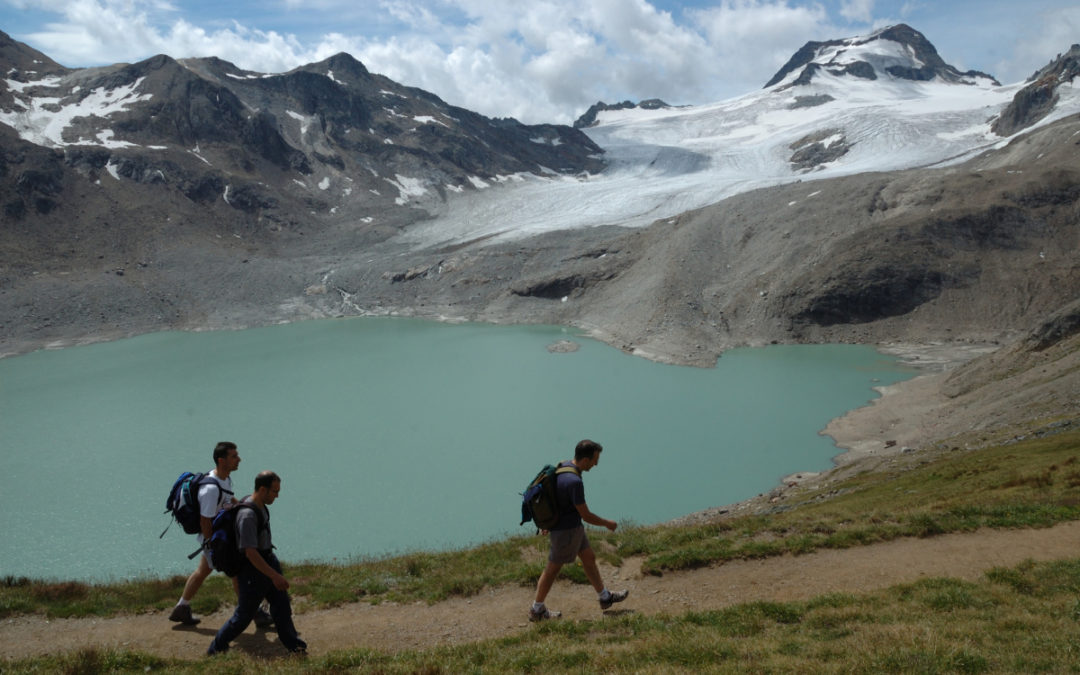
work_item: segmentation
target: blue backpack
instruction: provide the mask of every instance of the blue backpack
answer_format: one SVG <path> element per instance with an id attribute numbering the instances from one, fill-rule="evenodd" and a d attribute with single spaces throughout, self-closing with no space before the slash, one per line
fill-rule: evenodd
<path id="1" fill-rule="evenodd" d="M 545 465 L 532 481 L 527 486 L 522 494 L 521 525 L 531 520 L 539 530 L 549 530 L 558 523 L 560 513 L 557 501 L 556 485 L 558 474 L 574 472 L 580 475 L 580 471 L 575 466 L 563 467 L 556 467 L 552 465 Z"/>
<path id="2" fill-rule="evenodd" d="M 233 494 L 222 487 L 207 473 L 201 473 L 183 472 L 176 480 L 169 492 L 166 502 L 165 514 L 172 514 L 172 518 L 168 525 L 158 538 L 162 538 L 169 528 L 174 520 L 180 524 L 186 534 L 198 534 L 201 530 L 200 518 L 201 514 L 198 499 L 198 492 L 202 484 L 209 482 L 217 485 L 223 493 Z"/>
<path id="3" fill-rule="evenodd" d="M 241 501 L 220 510 L 213 520 L 211 539 L 205 545 L 211 567 L 231 577 L 237 576 L 241 570 L 246 559 L 246 554 L 239 548 L 236 523 L 236 517 L 242 508 L 253 509 L 256 515 L 259 530 L 268 529 L 268 518 L 264 519 L 263 509 L 259 508 L 252 502 Z"/>

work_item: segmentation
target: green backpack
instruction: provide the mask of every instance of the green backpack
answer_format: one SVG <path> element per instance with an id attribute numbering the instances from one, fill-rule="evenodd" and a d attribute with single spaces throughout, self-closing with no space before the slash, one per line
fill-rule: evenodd
<path id="1" fill-rule="evenodd" d="M 549 530 L 558 523 L 560 513 L 557 502 L 556 492 L 557 474 L 574 472 L 580 476 L 580 471 L 575 467 L 556 467 L 552 465 L 545 465 L 532 481 L 527 486 L 522 494 L 521 525 L 531 520 L 539 530 Z"/>

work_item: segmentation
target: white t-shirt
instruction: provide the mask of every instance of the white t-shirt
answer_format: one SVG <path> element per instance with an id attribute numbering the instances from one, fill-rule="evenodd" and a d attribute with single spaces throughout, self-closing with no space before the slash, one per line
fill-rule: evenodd
<path id="1" fill-rule="evenodd" d="M 222 479 L 217 476 L 216 469 L 210 472 L 211 481 L 207 481 L 200 486 L 198 493 L 198 500 L 200 507 L 200 515 L 212 519 L 224 505 L 231 502 L 233 498 L 232 483 L 231 477 Z M 198 536 L 200 542 L 203 538 L 201 532 Z"/>

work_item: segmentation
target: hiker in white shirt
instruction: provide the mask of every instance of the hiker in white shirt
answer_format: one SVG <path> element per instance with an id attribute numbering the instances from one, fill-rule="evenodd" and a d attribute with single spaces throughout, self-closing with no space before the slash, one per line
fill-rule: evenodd
<path id="1" fill-rule="evenodd" d="M 216 466 L 209 474 L 211 480 L 207 480 L 199 486 L 198 499 L 200 510 L 200 532 L 197 536 L 200 545 L 209 540 L 213 518 L 223 506 L 237 502 L 232 487 L 231 473 L 237 470 L 241 460 L 235 443 L 225 441 L 217 443 L 212 456 Z M 188 578 L 181 598 L 168 617 L 171 621 L 190 626 L 197 624 L 202 620 L 192 615 L 190 603 L 212 570 L 206 550 L 200 554 L 197 568 Z M 236 578 L 232 582 L 236 589 Z"/>

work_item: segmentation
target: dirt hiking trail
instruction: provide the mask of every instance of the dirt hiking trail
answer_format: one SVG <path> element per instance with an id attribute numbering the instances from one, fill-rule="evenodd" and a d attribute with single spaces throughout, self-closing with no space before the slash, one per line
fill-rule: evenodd
<path id="1" fill-rule="evenodd" d="M 712 610 L 744 602 L 801 600 L 832 592 L 858 593 L 937 576 L 975 581 L 992 567 L 1016 565 L 1026 560 L 1044 561 L 1078 556 L 1080 549 L 1080 522 L 1071 522 L 1044 529 L 1016 530 L 986 530 L 921 539 L 907 539 L 842 550 L 826 550 L 804 555 L 734 562 L 699 570 L 654 576 L 640 574 L 641 559 L 627 559 L 621 568 L 600 565 L 609 588 L 630 590 L 629 599 L 606 613 L 676 614 L 697 610 Z M 516 634 L 531 629 L 525 615 L 532 598 L 532 588 L 502 585 L 469 598 L 457 598 L 435 604 L 354 604 L 296 615 L 296 624 L 314 656 L 337 650 L 362 647 L 390 651 L 466 643 Z M 232 612 L 232 607 L 204 617 L 200 625 L 180 628 L 167 620 L 168 610 L 106 619 L 46 619 L 39 616 L 13 617 L 0 621 L 0 657 L 19 658 L 91 647 L 132 649 L 164 657 L 201 659 L 214 634 Z M 548 606 L 563 611 L 563 620 L 599 619 L 604 616 L 590 587 L 558 581 L 548 598 Z M 257 656 L 284 656 L 273 628 L 268 631 L 251 627 L 233 643 L 235 649 Z"/>

